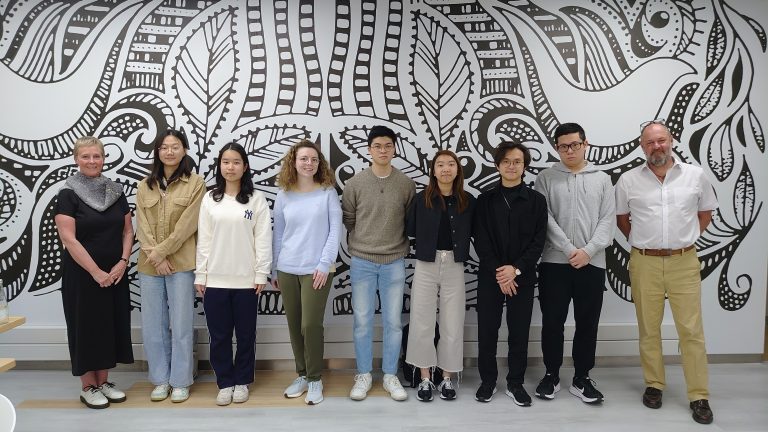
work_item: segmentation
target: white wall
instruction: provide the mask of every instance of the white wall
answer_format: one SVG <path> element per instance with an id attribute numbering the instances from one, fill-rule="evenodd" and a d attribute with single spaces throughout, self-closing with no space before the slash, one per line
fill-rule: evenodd
<path id="1" fill-rule="evenodd" d="M 51 201 L 72 167 L 71 146 L 78 135 L 97 134 L 107 145 L 106 175 L 123 183 L 132 203 L 136 181 L 146 175 L 154 135 L 169 126 L 183 127 L 192 140 L 191 154 L 210 183 L 217 146 L 234 139 L 248 148 L 258 187 L 272 199 L 276 191 L 273 181 L 286 147 L 303 137 L 319 140 L 341 183 L 367 165 L 364 139 L 367 127 L 385 123 L 403 138 L 395 164 L 423 186 L 427 161 L 437 148 L 451 148 L 463 159 L 468 190 L 479 194 L 495 177 L 489 150 L 502 139 L 524 141 L 535 154 L 527 182 L 557 157 L 549 139 L 558 123 L 576 120 L 584 126 L 593 148 L 588 157 L 615 177 L 643 160 L 637 143 L 640 122 L 663 116 L 671 121 L 678 156 L 704 167 L 715 187 L 722 211 L 699 243 L 703 272 L 702 296 L 708 352 L 715 354 L 762 353 L 766 302 L 767 224 L 765 213 L 768 167 L 762 125 L 768 124 L 766 79 L 765 27 L 768 23 L 768 6 L 759 1 L 721 2 L 695 1 L 684 7 L 672 2 L 635 2 L 614 11 L 591 2 L 542 1 L 529 8 L 500 2 L 386 1 L 299 7 L 299 1 L 224 1 L 199 9 L 200 2 L 187 2 L 175 8 L 132 0 L 106 11 L 78 1 L 77 5 L 22 3 L 16 12 L 0 1 L 5 34 L 0 41 L 0 274 L 11 297 L 11 314 L 27 316 L 27 325 L 0 337 L 0 355 L 25 360 L 68 359 L 60 304 L 57 242 L 51 217 Z M 626 242 L 620 237 L 612 249 L 597 355 L 636 355 L 635 309 L 626 294 Z M 343 243 L 326 319 L 329 329 L 326 357 L 353 357 L 349 308 L 335 312 L 332 305 L 349 295 L 348 256 Z M 281 315 L 260 316 L 259 358 L 290 358 L 287 332 Z M 666 353 L 676 354 L 677 343 L 669 312 L 664 325 Z M 475 354 L 474 308 L 467 313 L 467 356 Z M 467 268 L 468 305 L 474 305 L 475 261 Z M 540 314 L 536 304 L 530 354 L 537 355 Z M 134 303 L 140 305 L 139 287 L 133 279 Z M 133 324 L 141 323 L 136 309 Z"/>

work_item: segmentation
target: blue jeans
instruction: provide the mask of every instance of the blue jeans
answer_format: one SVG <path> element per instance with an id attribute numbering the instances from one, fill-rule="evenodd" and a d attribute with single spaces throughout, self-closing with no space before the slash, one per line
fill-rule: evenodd
<path id="1" fill-rule="evenodd" d="M 165 276 L 155 276 L 139 273 L 142 306 L 141 310 L 143 343 L 149 371 L 149 379 L 154 385 L 169 384 L 173 387 L 187 387 L 193 384 L 193 327 L 195 290 L 193 285 L 194 277 L 193 271 L 184 271 Z"/>
<path id="2" fill-rule="evenodd" d="M 376 292 L 378 288 L 381 307 L 381 313 L 383 329 L 383 346 L 382 369 L 385 374 L 396 374 L 397 370 L 402 336 L 402 313 L 405 276 L 405 262 L 402 258 L 387 264 L 378 264 L 353 256 L 351 261 L 350 272 L 352 287 L 352 304 L 354 316 L 354 328 L 353 335 L 358 373 L 369 373 L 372 369 L 373 322 L 376 309 Z"/>

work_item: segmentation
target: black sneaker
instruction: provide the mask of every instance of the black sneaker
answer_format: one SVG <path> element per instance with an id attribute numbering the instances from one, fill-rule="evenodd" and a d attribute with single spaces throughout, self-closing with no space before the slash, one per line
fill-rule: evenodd
<path id="1" fill-rule="evenodd" d="M 547 373 L 541 380 L 538 385 L 535 392 L 535 396 L 541 399 L 548 400 L 554 399 L 556 393 L 561 390 L 559 377 L 555 376 L 551 373 Z"/>
<path id="2" fill-rule="evenodd" d="M 595 382 L 587 376 L 588 377 L 574 377 L 572 384 L 569 390 L 571 394 L 579 398 L 584 402 L 590 404 L 598 404 L 604 401 L 604 395 L 595 388 Z"/>
<path id="3" fill-rule="evenodd" d="M 433 400 L 433 390 L 435 387 L 433 383 L 427 378 L 421 381 L 418 386 L 417 399 L 420 401 L 428 402 Z"/>
<path id="4" fill-rule="evenodd" d="M 514 403 L 519 406 L 523 407 L 527 407 L 531 406 L 532 401 L 530 397 L 524 388 L 522 384 L 508 384 L 506 392 L 507 396 L 513 399 Z"/>
<path id="5" fill-rule="evenodd" d="M 456 397 L 456 392 L 453 386 L 452 382 L 450 378 L 444 378 L 442 382 L 438 385 L 437 389 L 440 393 L 440 398 L 444 400 L 454 400 Z"/>
<path id="6" fill-rule="evenodd" d="M 481 384 L 476 393 L 475 399 L 480 402 L 490 402 L 493 396 L 497 391 L 495 383 L 491 384 L 492 383 L 481 383 Z"/>

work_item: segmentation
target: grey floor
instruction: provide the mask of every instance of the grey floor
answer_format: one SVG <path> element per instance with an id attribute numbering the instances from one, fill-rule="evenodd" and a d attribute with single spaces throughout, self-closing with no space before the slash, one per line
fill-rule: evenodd
<path id="1" fill-rule="evenodd" d="M 409 401 L 399 403 L 380 396 L 356 403 L 346 398 L 328 398 L 319 406 L 295 408 L 220 408 L 212 405 L 210 409 L 167 408 L 94 410 L 76 409 L 22 408 L 17 410 L 17 432 L 40 431 L 111 431 L 318 431 L 484 431 L 617 431 L 625 432 L 700 431 L 768 431 L 768 363 L 716 364 L 710 366 L 711 405 L 715 416 L 714 424 L 706 426 L 696 424 L 691 418 L 680 365 L 672 365 L 667 367 L 668 387 L 664 394 L 663 407 L 658 410 L 647 409 L 640 403 L 643 386 L 640 369 L 636 367 L 605 367 L 594 370 L 592 374 L 607 401 L 600 406 L 588 406 L 569 394 L 566 386 L 552 402 L 535 400 L 531 408 L 516 407 L 501 389 L 491 403 L 483 404 L 474 401 L 474 393 L 479 381 L 476 369 L 465 370 L 457 401 L 448 402 L 437 399 L 430 403 L 417 402 L 414 390 L 409 389 Z M 26 400 L 77 398 L 78 380 L 65 371 L 10 371 L 0 375 L 0 393 L 4 394 L 16 405 Z M 143 372 L 115 372 L 110 377 L 124 388 L 147 378 Z M 526 388 L 532 393 L 543 370 L 540 366 L 528 370 Z M 572 369 L 564 368 L 561 373 L 564 382 L 570 383 Z M 212 376 L 204 376 L 202 380 L 212 380 Z"/>

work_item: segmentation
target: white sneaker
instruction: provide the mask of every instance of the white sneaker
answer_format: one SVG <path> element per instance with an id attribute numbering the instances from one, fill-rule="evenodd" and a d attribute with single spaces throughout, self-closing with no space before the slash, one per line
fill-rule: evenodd
<path id="1" fill-rule="evenodd" d="M 354 376 L 355 383 L 353 387 L 350 392 L 350 398 L 357 401 L 364 400 L 367 396 L 368 391 L 371 389 L 372 383 L 372 377 L 370 373 L 366 373 L 364 374 L 358 374 Z"/>
<path id="2" fill-rule="evenodd" d="M 217 405 L 222 406 L 229 405 L 232 401 L 233 397 L 234 387 L 227 387 L 219 390 L 216 400 Z"/>
<path id="3" fill-rule="evenodd" d="M 249 391 L 247 385 L 237 385 L 234 387 L 233 400 L 234 403 L 243 403 L 249 400 Z"/>
<path id="4" fill-rule="evenodd" d="M 150 397 L 152 401 L 156 402 L 165 400 L 168 396 L 171 390 L 171 386 L 167 383 L 165 384 L 157 385 L 152 391 Z"/>
<path id="5" fill-rule="evenodd" d="M 91 385 L 82 390 L 80 394 L 80 401 L 84 403 L 87 407 L 95 409 L 101 409 L 109 407 L 110 403 L 109 401 L 102 393 L 97 387 Z"/>
<path id="6" fill-rule="evenodd" d="M 186 401 L 189 397 L 189 387 L 181 387 L 179 388 L 173 388 L 171 395 L 171 401 L 174 403 L 180 403 Z"/>
<path id="7" fill-rule="evenodd" d="M 305 398 L 305 402 L 309 405 L 316 405 L 323 401 L 323 395 L 322 393 L 323 389 L 323 385 L 321 380 L 309 382 L 307 395 Z"/>
<path id="8" fill-rule="evenodd" d="M 386 374 L 385 373 L 383 381 L 383 387 L 390 395 L 393 400 L 400 401 L 405 401 L 408 396 L 405 390 L 402 386 L 399 379 L 396 375 Z"/>
<path id="9" fill-rule="evenodd" d="M 303 393 L 307 391 L 308 387 L 308 383 L 305 376 L 300 376 L 294 380 L 291 385 L 286 388 L 283 395 L 287 398 L 295 398 L 300 397 Z"/>
<path id="10" fill-rule="evenodd" d="M 100 386 L 99 387 L 100 392 L 112 403 L 118 403 L 126 401 L 126 394 L 115 386 L 115 384 L 107 381 Z"/>

